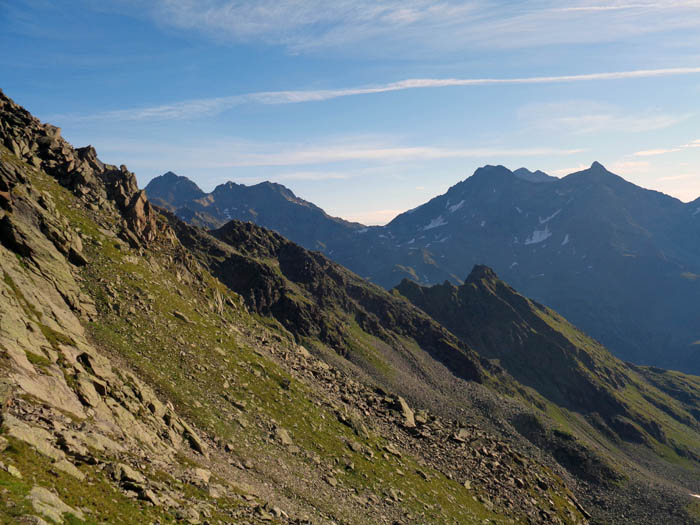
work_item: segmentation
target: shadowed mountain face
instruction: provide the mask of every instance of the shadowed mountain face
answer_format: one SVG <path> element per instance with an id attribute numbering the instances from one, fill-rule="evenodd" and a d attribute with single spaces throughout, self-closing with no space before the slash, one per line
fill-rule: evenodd
<path id="1" fill-rule="evenodd" d="M 700 428 L 699 396 L 697 378 L 655 368 L 638 367 L 622 362 L 555 312 L 519 294 L 504 282 L 488 267 L 476 266 L 461 286 L 448 283 L 426 288 L 406 279 L 395 289 L 447 328 L 483 357 L 494 360 L 522 384 L 535 390 L 550 402 L 580 415 L 598 432 L 610 439 L 644 444 L 661 443 L 672 448 L 682 457 L 700 459 L 696 451 L 674 437 L 676 425 L 685 426 L 690 436 Z"/>
<path id="2" fill-rule="evenodd" d="M 285 220 L 274 222 L 270 217 L 281 207 L 274 198 L 261 199 L 244 218 L 274 229 L 307 248 L 319 250 L 367 279 L 390 289 L 405 277 L 427 285 L 447 280 L 459 284 L 466 268 L 483 263 L 493 268 L 504 280 L 528 296 L 555 309 L 613 350 L 618 357 L 635 362 L 700 373 L 700 310 L 696 309 L 700 288 L 700 200 L 686 204 L 657 192 L 637 187 L 594 163 L 590 168 L 559 179 L 522 168 L 513 172 L 501 166 L 486 166 L 425 204 L 398 216 L 385 226 L 364 228 L 331 218 L 305 201 L 287 200 Z M 179 208 L 176 213 L 187 221 L 202 224 L 189 208 Z M 225 209 L 242 205 L 246 199 L 232 193 Z M 312 208 L 316 222 L 305 219 Z"/>
<path id="3" fill-rule="evenodd" d="M 476 266 L 462 285 L 456 286 L 448 282 L 430 287 L 423 287 L 406 279 L 395 289 L 439 322 L 484 357 L 495 360 L 521 383 L 532 388 L 557 405 L 589 415 L 594 414 L 625 438 L 628 428 L 619 425 L 622 418 L 636 419 L 647 432 L 656 438 L 662 437 L 659 428 L 654 421 L 633 413 L 622 392 L 631 385 L 637 386 L 643 383 L 630 366 L 615 358 L 604 348 L 589 338 L 555 312 L 522 296 L 498 278 L 489 267 Z"/>
<path id="4" fill-rule="evenodd" d="M 595 523 L 697 523 L 700 513 L 690 502 L 700 471 L 700 379 L 685 374 L 624 364 L 553 312 L 518 294 L 484 266 L 476 267 L 463 286 L 448 284 L 428 289 L 404 281 L 400 288 L 419 308 L 395 290 L 387 291 L 329 260 L 261 227 L 235 220 L 210 233 L 152 205 L 127 168 L 103 164 L 92 147 L 73 149 L 53 126 L 42 124 L 0 92 L 0 488 L 0 523 L 37 522 L 37 513 L 52 521 L 119 523 L 211 522 L 282 523 L 318 522 L 367 523 L 587 523 L 591 511 Z M 195 189 L 173 176 L 172 198 Z M 527 182 L 545 187 L 557 182 Z"/>
<path id="5" fill-rule="evenodd" d="M 403 370 L 415 369 L 409 351 L 405 349 L 409 339 L 456 376 L 469 381 L 483 382 L 487 376 L 480 359 L 473 351 L 423 312 L 406 301 L 362 279 L 317 252 L 310 252 L 275 233 L 250 223 L 231 221 L 211 234 L 188 226 L 171 216 L 171 224 L 181 241 L 225 284 L 244 298 L 249 308 L 259 314 L 272 316 L 299 339 L 316 338 L 343 356 L 360 364 L 372 375 L 398 367 Z M 379 346 L 396 349 L 390 352 L 372 354 L 368 348 L 358 351 L 358 335 L 364 333 L 380 342 Z M 422 381 L 428 381 L 427 372 L 422 370 Z"/>
<path id="6" fill-rule="evenodd" d="M 323 210 L 311 203 L 297 197 L 287 188 L 280 184 L 265 182 L 251 186 L 228 182 L 218 186 L 209 194 L 204 193 L 188 179 L 169 172 L 152 180 L 145 189 L 149 197 L 155 203 L 173 212 L 180 218 L 190 223 L 207 228 L 218 228 L 231 220 L 250 221 L 276 231 L 310 249 L 327 252 L 342 239 L 363 228 L 360 224 L 350 222 L 327 215 Z"/>

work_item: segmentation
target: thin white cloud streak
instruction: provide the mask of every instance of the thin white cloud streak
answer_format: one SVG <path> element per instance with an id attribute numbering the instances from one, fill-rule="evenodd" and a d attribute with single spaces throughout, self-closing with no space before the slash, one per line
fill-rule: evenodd
<path id="1" fill-rule="evenodd" d="M 105 161 L 128 158 L 141 169 L 161 169 L 164 165 L 175 171 L 179 169 L 208 170 L 244 168 L 290 168 L 294 170 L 274 175 L 281 180 L 312 180 L 341 179 L 372 174 L 374 168 L 413 162 L 425 162 L 455 159 L 477 159 L 487 162 L 494 162 L 503 157 L 562 157 L 583 153 L 588 150 L 579 148 L 527 147 L 483 147 L 469 148 L 396 144 L 395 138 L 371 136 L 341 136 L 311 144 L 307 142 L 260 142 L 234 139 L 220 139 L 213 142 L 189 144 L 185 147 L 168 143 L 133 140 L 117 141 L 106 141 L 104 145 L 97 142 L 98 153 L 105 156 Z"/>
<path id="2" fill-rule="evenodd" d="M 258 104 L 269 105 L 319 102 L 346 97 L 369 95 L 419 89 L 504 85 L 567 83 L 635 79 L 700 74 L 700 67 L 681 67 L 677 68 L 650 69 L 571 75 L 504 78 L 453 78 L 441 79 L 435 78 L 409 79 L 376 86 L 320 90 L 294 90 L 261 92 L 229 96 L 191 100 L 145 108 L 138 108 L 109 111 L 89 116 L 56 115 L 51 120 L 78 120 L 131 121 L 189 119 L 216 115 L 243 104 Z"/>
<path id="3" fill-rule="evenodd" d="M 436 51 L 462 51 L 475 48 L 519 48 L 531 46 L 620 41 L 642 35 L 697 28 L 700 21 L 698 0 L 617 2 L 597 3 L 572 0 L 564 7 L 552 0 L 526 0 L 508 3 L 491 0 L 351 0 L 205 0 L 121 0 L 126 7 L 149 15 L 160 24 L 188 31 L 197 31 L 207 37 L 226 41 L 259 43 L 282 46 L 293 53 L 333 51 L 337 53 L 389 54 L 399 51 L 405 56 Z"/>
<path id="4" fill-rule="evenodd" d="M 232 155 L 223 154 L 225 158 L 212 162 L 204 162 L 207 168 L 228 168 L 286 166 L 325 164 L 359 161 L 370 162 L 394 162 L 425 161 L 464 158 L 497 158 L 515 156 L 564 156 L 582 153 L 584 149 L 526 148 L 490 148 L 456 149 L 429 147 L 384 147 L 348 148 L 341 145 L 327 148 L 297 150 L 278 153 L 252 153 L 238 152 Z"/>
<path id="5" fill-rule="evenodd" d="M 586 100 L 568 100 L 565 101 L 527 104 L 518 110 L 518 117 L 527 123 L 527 129 L 535 128 L 550 131 L 564 131 L 574 134 L 587 134 L 603 132 L 642 132 L 662 129 L 670 127 L 688 118 L 691 115 L 671 115 L 660 113 L 627 114 L 620 108 L 613 105 Z"/>
<path id="6" fill-rule="evenodd" d="M 670 148 L 666 149 L 660 148 L 658 149 L 654 149 L 638 151 L 634 153 L 635 156 L 639 156 L 643 157 L 650 156 L 654 156 L 681 151 L 681 148 Z"/>
<path id="7" fill-rule="evenodd" d="M 661 148 L 645 150 L 638 151 L 634 153 L 634 156 L 644 157 L 653 156 L 664 155 L 670 153 L 674 153 L 683 151 L 689 149 L 700 148 L 700 138 L 689 143 L 669 148 Z"/>
<path id="8" fill-rule="evenodd" d="M 682 174 L 678 175 L 661 177 L 655 180 L 661 182 L 667 182 L 683 180 L 694 178 L 700 180 L 700 175 L 693 173 Z"/>

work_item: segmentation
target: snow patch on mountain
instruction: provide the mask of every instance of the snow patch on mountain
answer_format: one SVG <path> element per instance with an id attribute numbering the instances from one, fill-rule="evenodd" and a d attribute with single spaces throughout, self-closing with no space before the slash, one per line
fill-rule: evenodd
<path id="1" fill-rule="evenodd" d="M 693 216 L 695 216 L 699 214 L 700 214 L 700 208 L 699 206 L 693 214 Z"/>
<path id="2" fill-rule="evenodd" d="M 449 223 L 444 219 L 442 215 L 441 215 L 436 218 L 432 219 L 430 223 L 423 227 L 422 230 L 425 231 L 435 228 L 443 226 Z"/>
<path id="3" fill-rule="evenodd" d="M 545 218 L 546 219 L 539 218 L 539 223 L 541 224 L 545 224 L 554 218 L 563 210 L 559 209 L 556 211 L 551 215 Z"/>
<path id="4" fill-rule="evenodd" d="M 537 244 L 542 242 L 546 240 L 552 236 L 552 231 L 551 233 L 549 229 L 547 224 L 544 230 L 535 230 L 532 235 L 527 238 L 524 243 L 526 245 Z"/>
<path id="5" fill-rule="evenodd" d="M 564 238 L 561 244 L 561 246 L 564 246 L 568 244 L 570 239 L 569 234 L 567 233 Z"/>
<path id="6" fill-rule="evenodd" d="M 453 213 L 458 210 L 464 205 L 465 201 L 466 200 L 461 200 L 460 202 L 454 205 L 450 206 L 449 205 L 449 200 L 448 203 L 448 209 L 450 213 Z"/>

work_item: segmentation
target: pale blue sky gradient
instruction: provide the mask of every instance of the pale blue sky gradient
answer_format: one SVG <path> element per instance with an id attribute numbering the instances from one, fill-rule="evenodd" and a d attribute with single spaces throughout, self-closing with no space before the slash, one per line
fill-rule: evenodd
<path id="1" fill-rule="evenodd" d="M 64 136 L 76 145 L 93 144 L 104 161 L 127 164 L 142 185 L 168 169 L 193 179 L 206 191 L 228 180 L 249 184 L 265 180 L 279 181 L 334 215 L 367 223 L 382 223 L 440 193 L 486 163 L 540 169 L 559 177 L 598 161 L 634 183 L 689 201 L 700 195 L 700 1 L 566 2 L 548 0 L 459 2 L 448 0 L 357 1 L 285 0 L 143 0 L 98 1 L 0 0 L 0 88 L 39 117 L 62 127 Z"/>

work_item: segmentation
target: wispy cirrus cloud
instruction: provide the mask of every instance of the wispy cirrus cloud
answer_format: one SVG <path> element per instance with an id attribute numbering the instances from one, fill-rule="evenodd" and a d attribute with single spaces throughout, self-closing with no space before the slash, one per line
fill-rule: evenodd
<path id="1" fill-rule="evenodd" d="M 183 30 L 192 30 L 217 39 L 283 46 L 293 53 L 314 52 L 329 50 L 346 53 L 360 52 L 376 54 L 400 49 L 404 53 L 416 54 L 430 50 L 455 51 L 470 47 L 511 48 L 557 44 L 617 41 L 639 35 L 700 27 L 700 4 L 696 0 L 619 2 L 570 1 L 565 7 L 553 0 L 525 0 L 515 3 L 506 3 L 495 0 L 336 0 L 331 2 L 317 0 L 122 0 L 129 7 L 138 6 L 161 24 Z"/>
<path id="2" fill-rule="evenodd" d="M 683 151 L 689 149 L 696 148 L 700 148 L 700 138 L 685 144 L 668 148 L 658 148 L 645 150 L 641 150 L 634 153 L 635 156 L 641 157 L 645 157 L 662 155 L 670 153 L 674 153 Z"/>
<path id="3" fill-rule="evenodd" d="M 433 160 L 467 158 L 496 158 L 518 156 L 563 156 L 581 153 L 583 149 L 562 149 L 542 147 L 530 148 L 448 148 L 417 146 L 410 147 L 356 146 L 340 144 L 317 148 L 290 149 L 286 151 L 248 152 L 237 152 L 228 158 L 224 158 L 209 164 L 214 168 L 224 168 L 266 166 L 287 166 L 325 164 L 358 161 L 385 162 L 429 161 Z"/>
<path id="4" fill-rule="evenodd" d="M 584 152 L 584 149 L 564 149 L 548 147 L 494 147 L 468 148 L 441 146 L 409 145 L 399 144 L 393 137 L 359 136 L 341 136 L 319 141 L 313 144 L 302 142 L 263 142 L 234 139 L 222 139 L 199 143 L 188 143 L 186 147 L 174 144 L 136 140 L 132 141 L 107 141 L 103 144 L 97 143 L 98 150 L 107 162 L 114 158 L 130 158 L 130 168 L 139 173 L 164 170 L 164 166 L 174 171 L 183 170 L 191 172 L 219 172 L 234 173 L 245 178 L 256 179 L 273 171 L 275 180 L 319 180 L 344 179 L 373 175 L 386 175 L 387 166 L 402 166 L 460 159 L 476 159 L 480 162 L 495 162 L 504 158 L 564 157 Z"/>
<path id="5" fill-rule="evenodd" d="M 670 127 L 688 118 L 690 115 L 677 115 L 655 112 L 646 112 L 639 114 L 631 113 L 613 105 L 587 100 L 568 100 L 555 102 L 534 103 L 523 106 L 518 112 L 518 117 L 527 123 L 529 128 L 533 127 L 549 131 L 564 131 L 575 134 L 587 134 L 603 132 L 642 132 L 656 130 Z"/>
<path id="6" fill-rule="evenodd" d="M 618 80 L 700 74 L 700 67 L 649 69 L 569 75 L 502 78 L 433 78 L 411 79 L 373 86 L 317 90 L 298 90 L 270 91 L 182 101 L 174 103 L 142 108 L 135 108 L 109 111 L 86 116 L 72 115 L 55 115 L 49 118 L 53 120 L 91 120 L 124 121 L 163 120 L 188 119 L 216 115 L 243 104 L 261 104 L 266 105 L 320 102 L 344 97 L 363 96 L 408 90 L 479 86 L 532 84 L 544 84 Z M 656 129 L 663 127 L 665 120 L 657 117 L 640 124 L 648 129 Z M 595 122 L 589 122 L 586 128 L 595 128 Z"/>

